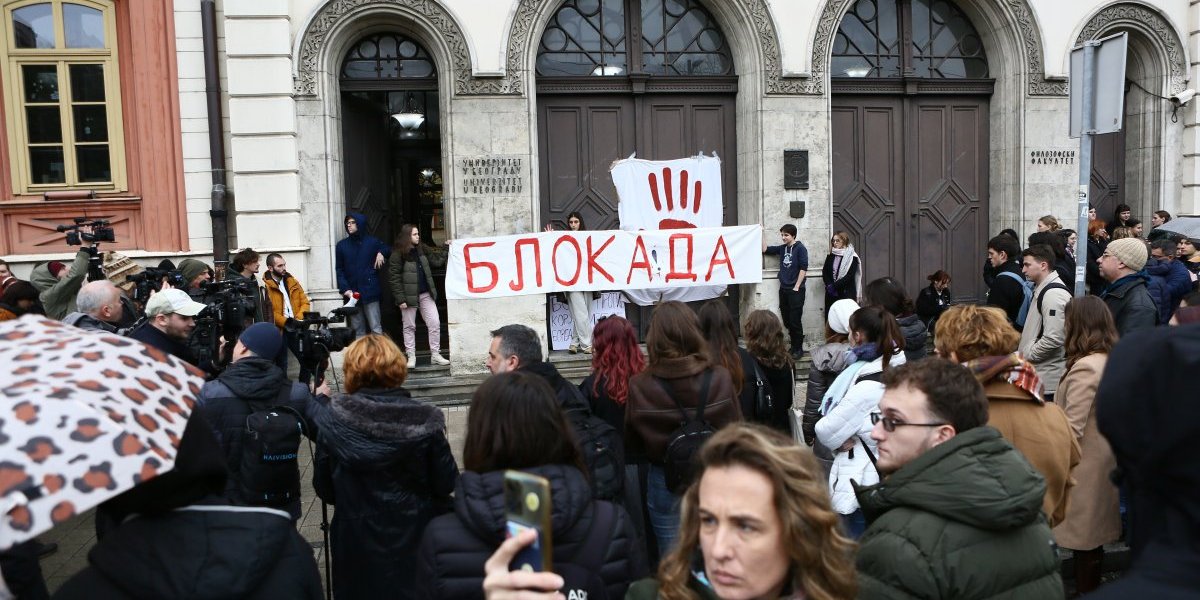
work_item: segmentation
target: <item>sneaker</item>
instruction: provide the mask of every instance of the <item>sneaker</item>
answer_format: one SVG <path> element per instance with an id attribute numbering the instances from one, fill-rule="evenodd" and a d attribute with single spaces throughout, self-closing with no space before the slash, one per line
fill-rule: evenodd
<path id="1" fill-rule="evenodd" d="M 450 361 L 438 353 L 431 353 L 431 360 L 432 364 L 445 366 L 450 364 Z"/>
<path id="2" fill-rule="evenodd" d="M 415 353 L 413 353 L 408 355 L 407 364 L 407 368 L 412 369 L 416 367 L 416 360 Z"/>
<path id="3" fill-rule="evenodd" d="M 579 346 L 576 344 L 571 344 L 568 349 L 569 353 L 574 354 L 578 353 L 579 351 Z"/>
<path id="4" fill-rule="evenodd" d="M 582 352 L 588 354 L 592 354 L 593 350 L 592 346 L 583 346 L 582 348 Z"/>

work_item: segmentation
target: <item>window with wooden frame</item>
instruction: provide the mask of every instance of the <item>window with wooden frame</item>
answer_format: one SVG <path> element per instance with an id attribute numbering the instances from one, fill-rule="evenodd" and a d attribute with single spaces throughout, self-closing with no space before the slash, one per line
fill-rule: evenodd
<path id="1" fill-rule="evenodd" d="M 126 185 L 114 3 L 95 0 L 20 0 L 2 3 L 4 24 L 0 34 L 5 112 L 9 119 L 8 142 L 13 193 L 34 194 L 46 191 L 81 188 L 102 191 L 125 191 Z"/>

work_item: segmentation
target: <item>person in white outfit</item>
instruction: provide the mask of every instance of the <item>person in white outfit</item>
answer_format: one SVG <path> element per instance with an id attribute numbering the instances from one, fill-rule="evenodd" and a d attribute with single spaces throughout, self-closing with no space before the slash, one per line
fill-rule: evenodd
<path id="1" fill-rule="evenodd" d="M 871 413 L 877 411 L 884 389 L 880 380 L 883 372 L 905 362 L 904 339 L 894 316 L 880 307 L 859 308 L 850 318 L 850 338 L 854 362 L 843 370 L 824 395 L 821 408 L 822 416 L 815 426 L 817 441 L 834 451 L 834 460 L 829 476 L 829 486 L 834 510 L 841 515 L 848 535 L 857 539 L 865 529 L 866 525 L 851 482 L 863 486 L 872 485 L 880 481 L 875 466 L 876 442 L 869 436 L 872 429 Z"/>
<path id="2" fill-rule="evenodd" d="M 591 303 L 593 292 L 589 291 L 571 291 L 564 293 L 573 321 L 572 339 L 568 351 L 573 354 L 580 352 L 592 354 L 592 340 Z M 572 211 L 568 216 L 567 224 L 570 231 L 582 231 L 586 230 L 581 213 Z M 553 231 L 553 226 L 548 223 L 545 227 L 545 232 Z"/>

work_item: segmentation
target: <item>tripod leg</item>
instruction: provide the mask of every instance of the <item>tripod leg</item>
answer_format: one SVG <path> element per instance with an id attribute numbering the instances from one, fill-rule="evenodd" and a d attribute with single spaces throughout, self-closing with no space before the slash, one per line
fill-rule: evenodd
<path id="1" fill-rule="evenodd" d="M 330 543 L 329 524 L 327 506 L 326 502 L 322 499 L 321 503 L 322 515 L 321 529 L 323 533 L 324 549 L 325 577 L 325 592 L 326 600 L 332 600 L 332 587 L 331 578 L 330 555 L 331 550 Z"/>

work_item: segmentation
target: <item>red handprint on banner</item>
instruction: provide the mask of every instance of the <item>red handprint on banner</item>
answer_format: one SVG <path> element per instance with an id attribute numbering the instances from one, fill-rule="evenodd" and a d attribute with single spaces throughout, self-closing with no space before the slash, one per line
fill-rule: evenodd
<path id="1" fill-rule="evenodd" d="M 676 199 L 672 168 L 664 167 L 661 172 L 661 190 L 659 178 L 655 172 L 648 173 L 647 180 L 655 211 L 662 217 L 659 222 L 659 229 L 681 229 L 698 227 L 695 221 L 701 207 L 702 195 L 702 181 L 695 179 L 689 198 L 689 171 L 685 169 L 678 172 L 678 203 Z"/>

